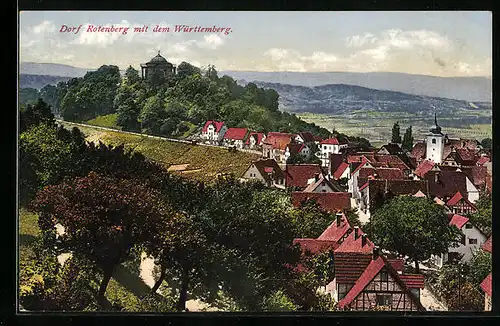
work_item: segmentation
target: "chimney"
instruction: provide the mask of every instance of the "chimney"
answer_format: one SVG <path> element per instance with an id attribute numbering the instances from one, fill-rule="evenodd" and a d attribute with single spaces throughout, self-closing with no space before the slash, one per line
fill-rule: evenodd
<path id="1" fill-rule="evenodd" d="M 366 240 L 367 236 L 366 234 L 362 234 L 361 236 L 362 242 L 362 246 L 363 248 L 366 244 Z"/>
<path id="2" fill-rule="evenodd" d="M 359 228 L 360 227 L 356 226 L 354 228 L 354 238 L 356 241 L 359 236 Z"/>
<path id="3" fill-rule="evenodd" d="M 337 212 L 336 215 L 336 221 L 337 227 L 340 227 L 341 217 L 342 219 L 342 214 L 341 212 Z"/>
<path id="4" fill-rule="evenodd" d="M 439 182 L 439 172 L 436 172 L 434 176 L 435 176 L 435 181 L 434 179 L 435 183 L 437 183 Z"/>
<path id="5" fill-rule="evenodd" d="M 374 260 L 378 259 L 379 255 L 379 247 L 377 246 L 376 245 L 373 249 L 373 260 Z"/>
<path id="6" fill-rule="evenodd" d="M 319 173 L 315 173 L 314 178 L 315 176 L 315 178 L 316 183 L 319 179 Z"/>

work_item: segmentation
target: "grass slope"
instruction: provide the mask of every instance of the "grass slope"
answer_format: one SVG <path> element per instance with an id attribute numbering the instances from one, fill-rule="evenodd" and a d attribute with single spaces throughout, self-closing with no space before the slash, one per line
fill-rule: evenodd
<path id="1" fill-rule="evenodd" d="M 226 148 L 211 147 L 173 142 L 141 136 L 93 129 L 92 127 L 81 128 L 81 130 L 86 136 L 88 141 L 96 142 L 101 141 L 106 144 L 116 146 L 124 143 L 125 148 L 130 148 L 141 153 L 147 157 L 158 162 L 162 163 L 167 167 L 180 164 L 188 164 L 186 171 L 181 173 L 187 177 L 206 182 L 210 182 L 220 173 L 232 173 L 238 178 L 244 173 L 252 161 L 256 160 L 260 157 L 255 154 L 243 152 L 229 152 Z"/>
<path id="2" fill-rule="evenodd" d="M 118 114 L 114 113 L 115 114 L 110 114 L 106 115 L 98 116 L 95 118 L 87 121 L 88 124 L 98 126 L 116 129 L 121 130 L 121 129 L 122 128 L 117 125 L 117 120 Z"/>

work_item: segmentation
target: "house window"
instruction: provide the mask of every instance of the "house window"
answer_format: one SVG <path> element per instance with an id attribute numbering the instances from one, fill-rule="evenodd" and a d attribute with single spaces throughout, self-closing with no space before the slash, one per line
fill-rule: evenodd
<path id="1" fill-rule="evenodd" d="M 352 287 L 352 285 L 346 284 L 338 284 L 338 299 L 339 301 L 345 297 L 348 292 Z"/>
<path id="2" fill-rule="evenodd" d="M 420 289 L 418 288 L 414 288 L 410 289 L 411 293 L 415 295 L 418 298 L 420 298 Z"/>
<path id="3" fill-rule="evenodd" d="M 432 140 L 432 144 L 436 144 L 436 140 L 434 137 Z"/>
<path id="4" fill-rule="evenodd" d="M 469 244 L 477 244 L 477 239 L 471 238 L 469 238 Z"/>
<path id="5" fill-rule="evenodd" d="M 388 306 L 392 305 L 392 295 L 390 294 L 377 294 L 376 297 L 376 301 L 378 306 Z"/>
<path id="6" fill-rule="evenodd" d="M 388 281 L 388 273 L 385 271 L 381 271 L 380 274 L 380 280 L 386 282 Z"/>
<path id="7" fill-rule="evenodd" d="M 326 192 L 325 188 L 324 190 L 323 188 L 322 192 Z"/>
<path id="8" fill-rule="evenodd" d="M 472 224 L 468 223 L 465 225 L 466 230 L 467 229 L 472 229 Z"/>

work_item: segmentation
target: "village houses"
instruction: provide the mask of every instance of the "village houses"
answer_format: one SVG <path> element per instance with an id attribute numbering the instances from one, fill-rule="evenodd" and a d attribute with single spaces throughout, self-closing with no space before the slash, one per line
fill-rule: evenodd
<path id="1" fill-rule="evenodd" d="M 244 142 L 248 133 L 248 129 L 246 128 L 228 128 L 225 132 L 223 138 L 223 145 L 226 146 L 233 146 L 237 148 L 242 149 L 244 146 Z"/>
<path id="2" fill-rule="evenodd" d="M 201 136 L 201 138 L 207 141 L 208 143 L 218 145 L 220 144 L 222 140 L 227 129 L 227 128 L 224 123 L 225 122 L 214 121 L 209 120 L 205 124 L 202 129 Z"/>
<path id="3" fill-rule="evenodd" d="M 457 214 L 450 214 L 450 224 L 458 228 L 461 232 L 460 242 L 458 247 L 450 247 L 447 253 L 438 256 L 434 255 L 430 259 L 434 264 L 440 268 L 448 261 L 455 262 L 461 261 L 462 262 L 469 262 L 472 258 L 473 252 L 482 246 L 486 242 L 487 238 L 485 234 L 470 222 L 468 218 Z"/>

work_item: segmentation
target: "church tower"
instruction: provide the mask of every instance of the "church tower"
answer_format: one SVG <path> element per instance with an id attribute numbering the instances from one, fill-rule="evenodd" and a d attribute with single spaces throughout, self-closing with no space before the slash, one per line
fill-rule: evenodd
<path id="1" fill-rule="evenodd" d="M 445 135 L 441 132 L 441 128 L 437 122 L 437 117 L 435 113 L 435 125 L 430 128 L 430 132 L 426 136 L 426 160 L 429 160 L 439 164 L 443 162 L 444 156 L 444 147 Z"/>

